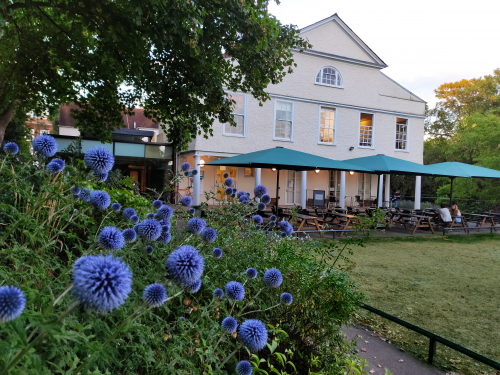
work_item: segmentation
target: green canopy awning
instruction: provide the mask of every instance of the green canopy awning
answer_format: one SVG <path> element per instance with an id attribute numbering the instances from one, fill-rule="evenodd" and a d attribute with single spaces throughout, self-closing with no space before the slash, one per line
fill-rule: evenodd
<path id="1" fill-rule="evenodd" d="M 357 166 L 362 166 L 372 170 L 372 173 L 379 174 L 413 175 L 427 175 L 432 174 L 426 168 L 426 166 L 416 163 L 392 157 L 380 154 L 376 155 L 345 160 L 343 162 Z"/>
<path id="2" fill-rule="evenodd" d="M 281 147 L 268 149 L 239 155 L 205 163 L 205 165 L 242 167 L 263 168 L 272 168 L 288 170 L 302 171 L 319 169 L 322 170 L 332 170 L 355 171 L 373 173 L 373 171 L 365 166 L 361 165 L 353 165 L 343 161 L 339 161 L 318 156 Z"/>
<path id="3" fill-rule="evenodd" d="M 425 166 L 428 171 L 433 175 L 438 176 L 444 176 L 453 178 L 457 177 L 470 178 L 500 178 L 500 171 L 477 166 L 464 163 L 456 162 L 442 162 L 444 163 L 431 164 Z"/>

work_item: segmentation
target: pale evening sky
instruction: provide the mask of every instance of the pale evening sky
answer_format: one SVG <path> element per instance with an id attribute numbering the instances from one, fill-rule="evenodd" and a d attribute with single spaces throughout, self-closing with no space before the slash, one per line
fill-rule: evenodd
<path id="1" fill-rule="evenodd" d="M 443 83 L 466 79 L 476 78 L 493 73 L 493 69 L 500 68 L 500 0 L 420 0 L 416 1 L 386 0 L 380 2 L 371 0 L 331 1 L 333 0 L 282 0 L 280 5 L 270 1 L 269 9 L 282 23 L 297 25 L 300 29 L 336 13 L 389 67 L 381 70 L 386 74 L 429 103 L 432 108 L 436 101 L 433 90 Z"/>

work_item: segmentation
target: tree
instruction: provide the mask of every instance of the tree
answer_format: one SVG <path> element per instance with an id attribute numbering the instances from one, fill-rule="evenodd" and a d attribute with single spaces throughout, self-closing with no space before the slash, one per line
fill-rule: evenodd
<path id="1" fill-rule="evenodd" d="M 47 110 L 53 114 L 62 103 L 75 102 L 81 109 L 73 112 L 79 131 L 92 133 L 102 140 L 109 140 L 112 129 L 123 126 L 121 112 L 131 114 L 134 107 L 142 105 L 148 118 L 163 125 L 168 138 L 182 148 L 197 134 L 211 134 L 211 126 L 216 117 L 222 122 L 233 121 L 231 114 L 232 101 L 225 98 L 225 91 L 238 91 L 249 92 L 261 102 L 270 98 L 265 90 L 268 84 L 277 84 L 294 67 L 292 48 L 307 48 L 309 44 L 299 37 L 295 27 L 283 25 L 267 11 L 267 0 L 77 0 L 8 0 L 0 3 L 0 143 L 3 138 L 7 124 L 14 117 L 22 121 L 26 113 L 33 111 L 37 114 Z"/>

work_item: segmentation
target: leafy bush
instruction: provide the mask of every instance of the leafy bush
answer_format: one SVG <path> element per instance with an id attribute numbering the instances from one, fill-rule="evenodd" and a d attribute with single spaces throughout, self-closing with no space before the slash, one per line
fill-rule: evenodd
<path id="1" fill-rule="evenodd" d="M 198 210 L 173 205 L 174 213 L 170 220 L 161 217 L 170 213 L 168 208 L 153 209 L 151 202 L 126 188 L 107 187 L 106 182 L 98 182 L 79 160 L 67 160 L 66 169 L 54 175 L 46 170 L 47 159 L 38 155 L 26 161 L 7 154 L 2 161 L 0 187 L 0 246 L 3 256 L 0 262 L 0 286 L 16 286 L 25 294 L 26 306 L 20 317 L 0 325 L 0 368 L 9 373 L 72 374 L 166 373 L 185 374 L 234 374 L 239 360 L 250 360 L 255 373 L 272 371 L 281 374 L 342 374 L 361 369 L 363 362 L 355 357 L 340 330 L 362 299 L 344 268 L 334 265 L 342 250 L 335 245 L 324 247 L 318 241 L 297 239 L 274 230 L 269 224 L 255 225 L 252 220 L 257 202 L 253 199 L 240 199 L 234 194 L 224 197 L 224 204 L 209 209 L 205 204 Z M 109 254 L 127 264 L 133 276 L 130 294 L 125 286 L 109 293 L 121 294 L 121 300 L 106 300 L 107 306 L 118 307 L 106 313 L 101 301 L 87 290 L 104 287 L 89 277 L 85 256 L 99 256 Z M 203 258 L 204 268 L 200 283 L 185 284 L 174 271 L 166 272 L 165 265 L 174 250 L 187 245 L 193 246 Z M 105 250 L 123 246 L 119 233 L 135 225 L 122 215 L 125 208 L 133 208 L 142 221 L 135 230 L 144 237 L 156 235 L 156 223 L 161 219 L 163 234 L 152 242 L 140 237 L 117 250 Z M 99 210 L 96 205 L 74 197 L 75 187 L 109 193 L 111 203 L 119 202 L 121 206 L 118 212 L 110 207 Z M 239 325 L 254 319 L 264 322 L 267 328 L 253 336 L 240 330 L 225 334 L 220 323 L 228 316 L 234 317 Z M 185 224 L 202 214 L 207 227 L 215 229 L 216 237 L 189 233 L 193 226 Z M 253 279 L 246 274 L 247 268 L 254 268 L 258 275 Z M 226 294 L 222 299 L 213 295 L 218 287 Z M 282 281 L 277 273 L 263 275 L 272 268 L 280 269 Z M 234 290 L 225 287 L 231 280 L 239 283 Z M 213 256 L 214 247 L 222 250 L 222 257 Z M 293 296 L 292 304 L 287 296 L 279 298 L 286 291 Z M 240 286 L 244 289 L 241 302 L 238 295 Z M 265 349 L 249 352 L 258 344 Z M 162 295 L 161 288 L 158 284 L 165 286 L 167 295 Z M 148 214 L 158 216 L 146 220 Z M 151 219 L 151 228 L 145 228 Z"/>

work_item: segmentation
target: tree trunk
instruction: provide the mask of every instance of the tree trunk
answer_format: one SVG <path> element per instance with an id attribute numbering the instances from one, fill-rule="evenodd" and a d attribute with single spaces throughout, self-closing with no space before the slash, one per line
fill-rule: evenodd
<path id="1" fill-rule="evenodd" d="M 12 101 L 7 109 L 7 110 L 0 114 L 0 144 L 2 144 L 5 134 L 6 129 L 9 123 L 12 119 L 14 115 L 15 111 L 15 103 L 16 102 Z"/>

